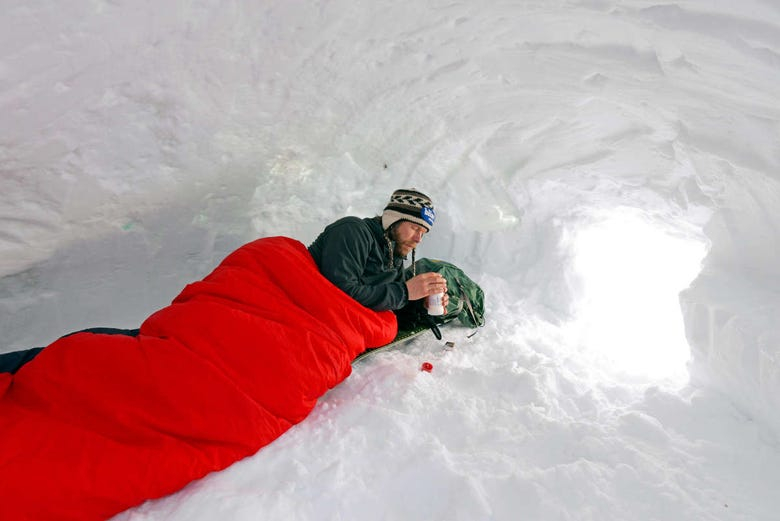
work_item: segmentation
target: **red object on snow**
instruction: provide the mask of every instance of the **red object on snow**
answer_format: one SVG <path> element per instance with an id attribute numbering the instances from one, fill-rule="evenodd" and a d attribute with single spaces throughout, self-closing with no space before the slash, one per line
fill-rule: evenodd
<path id="1" fill-rule="evenodd" d="M 428 362 L 424 362 L 421 366 L 421 371 L 429 372 L 430 374 L 431 370 L 432 372 L 433 366 L 432 364 Z"/>
<path id="2" fill-rule="evenodd" d="M 391 311 L 377 313 L 362 306 L 323 277 L 305 247 L 292 239 L 276 237 L 257 240 L 234 251 L 204 280 L 188 285 L 171 304 L 150 316 L 141 326 L 139 337 L 80 333 L 57 340 L 15 374 L 0 376 L 0 518 L 17 521 L 100 521 L 148 499 L 164 496 L 213 471 L 220 470 L 259 450 L 308 415 L 321 395 L 350 375 L 352 359 L 366 348 L 384 345 L 396 335 L 396 319 Z"/>

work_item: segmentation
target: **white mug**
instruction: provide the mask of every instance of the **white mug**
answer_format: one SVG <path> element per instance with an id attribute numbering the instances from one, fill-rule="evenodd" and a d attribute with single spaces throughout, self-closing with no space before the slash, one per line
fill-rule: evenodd
<path id="1" fill-rule="evenodd" d="M 437 316 L 445 314 L 444 308 L 442 302 L 443 293 L 438 293 L 427 296 L 427 306 L 428 314 Z"/>

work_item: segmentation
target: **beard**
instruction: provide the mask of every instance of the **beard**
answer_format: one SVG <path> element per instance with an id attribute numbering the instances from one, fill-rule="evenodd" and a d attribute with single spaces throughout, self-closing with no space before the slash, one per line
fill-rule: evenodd
<path id="1" fill-rule="evenodd" d="M 393 229 L 390 236 L 394 244 L 394 255 L 396 255 L 404 258 L 416 247 L 417 243 L 409 240 L 405 241 L 401 241 L 398 236 L 397 231 Z"/>
<path id="2" fill-rule="evenodd" d="M 394 254 L 405 258 L 408 254 L 410 252 L 414 249 L 416 245 L 412 242 L 408 242 L 402 243 L 396 242 L 394 249 Z"/>

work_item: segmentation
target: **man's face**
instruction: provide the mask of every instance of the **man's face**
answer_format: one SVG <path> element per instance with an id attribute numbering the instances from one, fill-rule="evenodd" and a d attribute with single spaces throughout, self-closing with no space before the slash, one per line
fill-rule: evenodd
<path id="1" fill-rule="evenodd" d="M 427 231 L 425 227 L 409 221 L 402 221 L 395 226 L 393 233 L 393 237 L 395 242 L 395 254 L 404 257 L 421 242 L 423 237 Z"/>

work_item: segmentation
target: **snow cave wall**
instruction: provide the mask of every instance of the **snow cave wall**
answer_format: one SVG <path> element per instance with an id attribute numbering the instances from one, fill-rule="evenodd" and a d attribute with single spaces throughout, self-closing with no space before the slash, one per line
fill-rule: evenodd
<path id="1" fill-rule="evenodd" d="M 722 389 L 752 413 L 778 428 L 780 276 L 780 146 L 778 122 L 780 15 L 769 3 L 633 2 L 535 2 L 487 7 L 480 3 L 352 2 L 175 2 L 167 3 L 18 1 L 5 2 L 0 42 L 0 256 L 0 325 L 6 350 L 44 344 L 71 330 L 98 325 L 132 327 L 171 299 L 184 284 L 207 273 L 229 251 L 255 236 L 287 234 L 309 242 L 325 222 L 345 214 L 369 215 L 377 212 L 391 189 L 412 184 L 435 195 L 442 217 L 422 253 L 453 259 L 470 271 L 507 280 L 506 298 L 545 312 L 553 322 L 564 320 L 580 295 L 572 280 L 566 235 L 612 206 L 632 206 L 656 222 L 702 229 L 711 245 L 702 273 L 681 298 L 696 378 Z"/>

